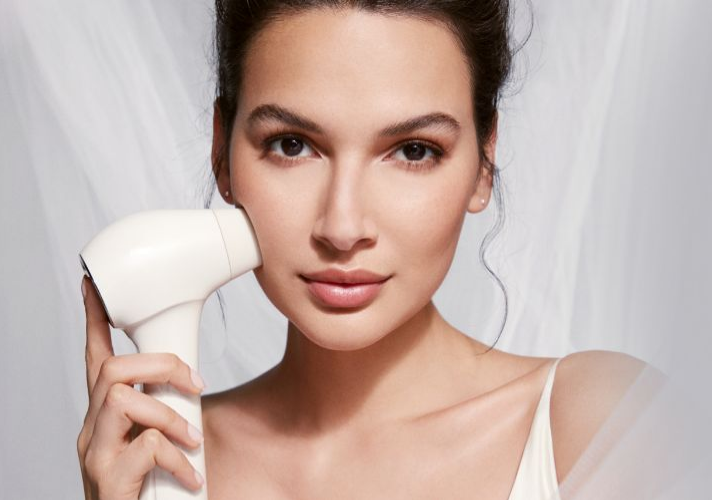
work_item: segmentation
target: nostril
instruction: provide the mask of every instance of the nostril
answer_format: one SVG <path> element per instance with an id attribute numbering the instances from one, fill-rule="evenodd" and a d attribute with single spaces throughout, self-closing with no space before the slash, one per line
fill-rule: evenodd
<path id="1" fill-rule="evenodd" d="M 344 224 L 332 224 L 324 224 L 314 232 L 314 237 L 327 246 L 342 252 L 349 251 L 363 236 L 362 231 L 353 226 L 350 227 Z"/>
<path id="2" fill-rule="evenodd" d="M 341 252 L 348 252 L 354 247 L 353 240 L 348 240 L 339 238 L 331 237 L 320 237 L 319 240 L 328 247 Z"/>
<path id="3" fill-rule="evenodd" d="M 373 228 L 373 224 L 366 220 L 336 220 L 333 218 L 330 220 L 323 220 L 315 225 L 313 233 L 314 238 L 326 246 L 341 252 L 345 252 L 352 251 L 355 247 L 370 246 L 374 244 L 377 240 L 377 233 Z"/>
<path id="4" fill-rule="evenodd" d="M 352 252 L 356 249 L 373 245 L 377 237 L 375 225 L 361 209 L 365 206 L 360 202 L 356 204 L 350 203 L 342 196 L 337 204 L 335 197 L 313 226 L 312 236 L 333 253 L 339 253 Z"/>
<path id="5" fill-rule="evenodd" d="M 321 241 L 321 243 L 329 254 L 333 256 L 337 255 L 342 256 L 354 254 L 360 251 L 372 247 L 376 241 L 368 238 L 360 238 L 360 239 L 345 241 L 344 240 L 338 241 L 332 239 L 328 239 L 325 241 Z"/>

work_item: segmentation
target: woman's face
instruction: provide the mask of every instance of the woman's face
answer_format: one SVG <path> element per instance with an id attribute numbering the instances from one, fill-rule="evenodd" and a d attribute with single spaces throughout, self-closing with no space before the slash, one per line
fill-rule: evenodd
<path id="1" fill-rule="evenodd" d="M 244 81 L 231 141 L 229 164 L 230 177 L 222 179 L 221 186 L 232 191 L 231 201 L 241 203 L 253 223 L 264 263 L 254 273 L 272 303 L 311 341 L 327 349 L 350 350 L 366 347 L 407 322 L 428 304 L 450 267 L 466 211 L 481 211 L 489 198 L 491 179 L 485 174 L 476 186 L 479 162 L 467 64 L 454 36 L 445 28 L 433 22 L 356 11 L 312 10 L 268 25 L 255 40 L 245 62 Z M 377 295 L 360 306 L 334 307 L 314 296 L 304 275 L 333 268 L 343 270 L 364 269 L 390 278 L 379 287 Z"/>

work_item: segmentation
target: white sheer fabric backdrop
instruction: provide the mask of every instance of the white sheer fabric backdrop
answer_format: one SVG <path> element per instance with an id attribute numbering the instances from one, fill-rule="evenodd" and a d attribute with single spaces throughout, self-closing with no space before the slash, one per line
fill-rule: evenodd
<path id="1" fill-rule="evenodd" d="M 519 57 L 513 92 L 502 104 L 498 156 L 505 188 L 506 225 L 489 250 L 489 260 L 509 291 L 509 317 L 497 348 L 523 354 L 557 356 L 588 349 L 620 350 L 650 362 L 670 375 L 668 388 L 623 438 L 590 450 L 612 449 L 602 461 L 585 460 L 561 489 L 564 498 L 688 498 L 702 498 L 711 487 L 709 445 L 710 324 L 706 314 L 710 304 L 712 239 L 710 235 L 711 164 L 704 148 L 712 143 L 712 58 L 711 3 L 703 1 L 590 0 L 579 2 L 536 0 L 533 35 Z M 49 1 L 3 0 L 0 4 L 0 206 L 2 280 L 0 362 L 3 399 L 0 456 L 0 488 L 5 499 L 82 498 L 75 444 L 87 405 L 84 368 L 84 314 L 81 300 L 78 250 L 102 228 L 120 217 L 148 208 L 201 208 L 209 174 L 213 80 L 210 63 L 213 4 L 208 1 Z M 211 392 L 226 389 L 254 377 L 281 359 L 287 322 L 265 297 L 251 273 L 224 287 L 226 330 L 215 295 L 209 300 L 202 323 L 201 368 Z M 490 344 L 496 338 L 504 312 L 501 293 L 478 262 L 479 243 L 492 221 L 493 203 L 483 215 L 468 217 L 452 269 L 434 301 L 453 325 Z M 630 452 L 648 442 L 674 452 L 669 475 L 655 481 L 645 472 L 622 479 L 615 474 Z M 134 351 L 121 332 L 113 332 L 118 354 Z M 525 32 L 529 8 L 519 1 L 517 32 Z"/>

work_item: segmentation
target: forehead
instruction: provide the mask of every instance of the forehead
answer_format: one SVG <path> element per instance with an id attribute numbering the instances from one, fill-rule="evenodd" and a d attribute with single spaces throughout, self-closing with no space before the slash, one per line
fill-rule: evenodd
<path id="1" fill-rule="evenodd" d="M 275 102 L 304 111 L 310 116 L 328 120 L 355 120 L 380 116 L 385 120 L 396 115 L 441 111 L 453 114 L 463 124 L 471 121 L 470 77 L 466 59 L 453 33 L 441 23 L 412 17 L 387 15 L 351 9 L 313 9 L 269 23 L 255 39 L 244 62 L 244 76 L 238 113 L 243 114 L 259 104 Z"/>

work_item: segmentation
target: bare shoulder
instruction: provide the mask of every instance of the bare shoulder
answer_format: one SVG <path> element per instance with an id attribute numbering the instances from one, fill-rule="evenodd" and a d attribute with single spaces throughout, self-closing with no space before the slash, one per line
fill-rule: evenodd
<path id="1" fill-rule="evenodd" d="M 633 356 L 619 352 L 599 350 L 592 350 L 574 353 L 562 358 L 557 368 L 551 395 L 551 408 L 550 412 L 553 446 L 558 482 L 563 480 L 586 448 L 596 433 L 621 400 L 629 388 L 648 364 Z"/>

